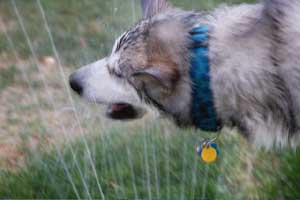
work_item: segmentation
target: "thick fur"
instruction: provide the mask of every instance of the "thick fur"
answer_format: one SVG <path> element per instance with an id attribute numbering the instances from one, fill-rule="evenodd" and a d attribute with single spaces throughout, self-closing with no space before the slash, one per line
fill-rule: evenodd
<path id="1" fill-rule="evenodd" d="M 144 13 L 144 19 L 117 40 L 111 55 L 104 59 L 81 69 L 70 77 L 83 87 L 82 97 L 106 104 L 122 102 L 128 103 L 139 109 L 145 104 L 152 105 L 165 115 L 171 118 L 180 126 L 192 126 L 191 111 L 191 82 L 189 77 L 190 43 L 189 32 L 195 27 L 202 24 L 210 27 L 209 51 L 211 84 L 217 115 L 225 126 L 236 126 L 240 128 L 242 133 L 251 141 L 266 147 L 292 145 L 299 145 L 300 116 L 300 0 L 269 0 L 263 3 L 251 5 L 245 4 L 231 7 L 223 6 L 210 13 L 185 11 L 173 7 L 167 2 L 163 0 L 144 0 L 142 4 Z"/>

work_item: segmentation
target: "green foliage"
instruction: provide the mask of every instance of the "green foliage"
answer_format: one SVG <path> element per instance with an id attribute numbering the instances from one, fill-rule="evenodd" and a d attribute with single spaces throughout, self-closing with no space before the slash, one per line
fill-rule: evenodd
<path id="1" fill-rule="evenodd" d="M 7 41 L 4 34 L 2 33 L 0 33 L 0 54 L 4 53 L 8 50 L 7 47 L 8 46 Z"/>
<path id="2" fill-rule="evenodd" d="M 139 15 L 137 0 L 102 1 L 94 0 L 88 1 L 66 0 L 62 1 L 42 0 L 41 2 L 45 12 L 53 37 L 55 44 L 58 49 L 61 58 L 64 64 L 69 65 L 76 65 L 80 63 L 94 60 L 97 57 L 102 57 L 106 55 L 112 47 L 114 39 L 136 21 Z M 25 28 L 28 33 L 34 48 L 38 56 L 53 55 L 51 44 L 39 9 L 35 0 L 25 1 L 16 1 L 16 5 L 24 22 Z M 25 39 L 24 34 L 18 21 L 13 7 L 10 1 L 2 1 L 0 4 L 0 12 L 7 24 L 13 20 L 17 23 L 7 31 L 12 38 L 14 45 L 18 52 L 23 58 L 27 58 L 32 55 Z M 1 37 L 0 42 L 0 52 L 6 50 L 5 45 L 5 37 Z M 133 15 L 133 11 L 138 13 Z"/>
<path id="3" fill-rule="evenodd" d="M 137 197 L 141 199 L 178 199 L 182 198 L 189 199 L 199 199 L 203 197 L 207 199 L 294 199 L 299 198 L 299 163 L 300 159 L 299 152 L 292 150 L 287 150 L 267 152 L 258 151 L 248 146 L 235 133 L 233 136 L 223 135 L 218 142 L 221 154 L 216 163 L 207 165 L 202 162 L 195 151 L 196 144 L 206 137 L 212 137 L 207 134 L 198 131 L 188 130 L 184 132 L 177 130 L 170 135 L 163 134 L 163 127 L 157 123 L 148 128 L 129 130 L 121 127 L 109 129 L 105 134 L 100 134 L 87 138 L 79 138 L 75 141 L 66 145 L 58 151 L 43 153 L 36 151 L 28 151 L 28 158 L 26 168 L 21 169 L 17 172 L 4 171 L 0 172 L 0 198 L 78 198 L 101 198 L 101 194 L 95 177 L 97 176 L 104 196 L 108 199 L 132 199 Z M 242 178 L 248 170 L 247 162 L 254 154 L 253 167 L 248 177 Z M 91 159 L 95 169 L 91 164 Z M 252 183 L 254 188 L 250 188 Z"/>
<path id="4" fill-rule="evenodd" d="M 98 187 L 89 156 L 90 155 L 95 166 L 102 191 L 107 199 L 132 199 L 136 197 L 143 199 L 151 197 L 165 199 L 177 199 L 181 196 L 188 198 L 195 198 L 199 199 L 202 195 L 203 186 L 206 193 L 205 197 L 211 199 L 215 198 L 216 193 L 219 170 L 216 165 L 210 165 L 206 170 L 206 165 L 200 162 L 199 158 L 195 152 L 195 147 L 198 136 L 190 132 L 190 135 L 179 134 L 167 136 L 160 134 L 160 127 L 153 127 L 140 134 L 138 129 L 135 133 L 123 132 L 119 129 L 112 129 L 108 131 L 108 135 L 99 135 L 88 139 L 89 154 L 84 142 L 80 139 L 74 143 L 66 145 L 60 152 L 54 151 L 47 154 L 40 154 L 35 151 L 29 153 L 28 161 L 26 169 L 22 169 L 18 173 L 10 172 L 0 172 L 0 198 L 76 198 L 76 194 L 73 189 L 70 180 L 66 174 L 66 169 L 70 173 L 75 187 L 79 194 L 80 198 L 88 198 L 90 194 L 92 198 L 101 198 L 100 192 Z M 208 169 L 207 180 L 206 184 L 204 175 L 207 171 Z M 64 163 L 66 163 L 66 168 L 64 168 Z M 87 188 L 83 185 L 86 184 Z"/>
<path id="5" fill-rule="evenodd" d="M 91 0 L 87 1 L 69 0 L 58 1 L 48 0 L 41 0 L 52 33 L 55 44 L 58 49 L 61 58 L 64 64 L 70 66 L 75 66 L 92 61 L 98 58 L 106 56 L 110 52 L 115 38 L 139 20 L 140 17 L 139 0 L 117 0 L 107 1 Z M 16 5 L 24 22 L 25 27 L 34 46 L 34 49 L 38 56 L 51 55 L 53 54 L 51 46 L 40 11 L 35 0 L 27 0 L 25 1 L 16 1 Z M 31 56 L 31 52 L 27 44 L 23 33 L 17 20 L 15 12 L 10 1 L 4 1 L 0 3 L 0 11 L 7 22 L 12 20 L 16 21 L 15 26 L 8 31 L 18 52 L 23 58 L 27 58 Z M 212 9 L 218 2 L 225 2 L 221 0 L 209 1 L 189 0 L 190 4 L 182 0 L 172 0 L 174 4 L 187 9 L 203 10 Z M 5 38 L 0 38 L 0 52 L 8 51 L 5 47 Z M 244 0 L 226 0 L 227 3 L 238 3 L 245 2 Z M 248 0 L 249 3 L 255 0 Z"/>
<path id="6" fill-rule="evenodd" d="M 0 92 L 7 87 L 14 83 L 15 83 L 16 79 L 15 81 L 16 76 L 20 73 L 19 72 L 15 65 L 11 65 L 13 66 L 10 66 L 6 68 L 2 68 L 2 70 L 0 67 Z"/>
<path id="7" fill-rule="evenodd" d="M 253 171 L 254 175 L 257 179 L 261 183 L 262 187 L 259 187 L 259 191 L 265 199 L 278 199 L 279 197 L 282 199 L 298 199 L 300 196 L 300 186 L 299 182 L 300 178 L 300 154 L 299 149 L 291 149 L 283 152 L 275 152 L 271 154 L 268 152 L 260 153 L 259 157 L 256 170 Z"/>

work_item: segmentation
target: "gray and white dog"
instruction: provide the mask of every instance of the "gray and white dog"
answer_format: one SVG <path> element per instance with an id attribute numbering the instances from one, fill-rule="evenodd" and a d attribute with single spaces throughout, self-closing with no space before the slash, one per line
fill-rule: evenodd
<path id="1" fill-rule="evenodd" d="M 165 0 L 142 0 L 143 19 L 132 28 L 117 39 L 110 56 L 83 67 L 70 76 L 70 86 L 79 94 L 87 100 L 108 105 L 107 115 L 115 119 L 133 119 L 142 117 L 145 112 L 145 105 L 151 105 L 170 118 L 181 127 L 194 125 L 192 104 L 193 100 L 192 90 L 193 82 L 190 77 L 191 43 L 191 33 L 194 28 L 203 25 L 209 28 L 208 50 L 210 87 L 213 95 L 213 105 L 218 119 L 223 126 L 237 126 L 246 137 L 254 143 L 267 147 L 293 145 L 299 144 L 300 126 L 300 0 L 270 0 L 252 5 L 244 4 L 230 7 L 222 6 L 211 12 L 184 11 L 174 7 Z"/>

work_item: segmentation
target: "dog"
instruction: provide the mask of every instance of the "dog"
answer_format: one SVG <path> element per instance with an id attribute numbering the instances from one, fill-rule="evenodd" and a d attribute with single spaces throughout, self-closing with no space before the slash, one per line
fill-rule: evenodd
<path id="1" fill-rule="evenodd" d="M 245 4 L 230 6 L 222 5 L 211 12 L 193 11 L 185 11 L 175 7 L 165 0 L 141 0 L 143 19 L 117 39 L 110 55 L 89 65 L 83 67 L 71 74 L 69 80 L 71 88 L 84 98 L 88 100 L 107 105 L 107 117 L 120 120 L 137 119 L 142 117 L 146 111 L 145 105 L 149 105 L 156 109 L 163 115 L 168 117 L 181 127 L 188 127 L 192 126 L 208 131 L 217 131 L 224 127 L 238 127 L 241 133 L 252 143 L 269 148 L 276 146 L 282 147 L 299 145 L 300 138 L 300 18 L 300 0 L 269 0 L 254 4 Z M 203 38 L 197 42 L 197 38 Z"/>

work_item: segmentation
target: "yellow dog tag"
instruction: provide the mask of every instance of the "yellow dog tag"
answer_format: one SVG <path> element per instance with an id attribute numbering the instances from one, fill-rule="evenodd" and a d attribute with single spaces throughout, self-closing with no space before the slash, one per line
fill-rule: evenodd
<path id="1" fill-rule="evenodd" d="M 207 163 L 211 163 L 215 161 L 217 157 L 217 150 L 213 147 L 209 145 L 208 145 L 204 147 L 203 148 L 201 152 L 201 157 L 203 161 Z"/>
<path id="2" fill-rule="evenodd" d="M 214 142 L 217 138 L 217 137 L 213 139 L 205 139 L 200 146 L 198 146 L 196 150 L 197 150 L 198 155 L 202 157 L 201 158 L 205 163 L 209 163 L 208 164 L 213 162 L 216 161 L 217 157 L 219 156 L 219 152 L 217 144 Z"/>

